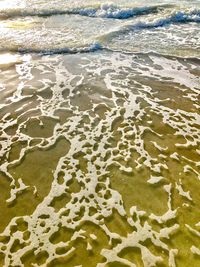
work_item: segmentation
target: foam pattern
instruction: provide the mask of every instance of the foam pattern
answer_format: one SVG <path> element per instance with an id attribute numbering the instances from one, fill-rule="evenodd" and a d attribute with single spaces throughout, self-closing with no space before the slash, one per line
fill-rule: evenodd
<path id="1" fill-rule="evenodd" d="M 52 181 L 48 193 L 41 199 L 33 212 L 15 216 L 10 220 L 0 236 L 0 254 L 2 258 L 2 266 L 53 266 L 64 259 L 69 266 L 89 266 L 78 256 L 77 242 L 85 244 L 84 251 L 100 255 L 101 259 L 91 262 L 91 266 L 136 266 L 153 267 L 161 263 L 165 266 L 176 267 L 178 255 L 182 255 L 180 243 L 173 242 L 175 236 L 184 231 L 199 238 L 197 217 L 191 221 L 188 215 L 191 208 L 198 207 L 198 197 L 195 191 L 200 179 L 199 169 L 200 165 L 200 135 L 199 92 L 200 88 L 199 71 L 199 60 L 160 56 L 153 54 L 129 54 L 105 52 L 89 54 L 47 56 L 29 55 L 18 55 L 10 66 L 1 66 L 3 78 L 9 70 L 9 82 L 2 79 L 1 90 L 3 97 L 0 104 L 2 118 L 0 123 L 1 145 L 1 162 L 0 169 L 3 179 L 7 179 L 10 185 L 9 194 L 6 201 L 8 205 L 14 206 L 27 192 L 37 199 L 40 188 L 31 185 L 27 175 L 22 177 L 22 173 L 17 173 L 17 168 L 27 162 L 35 152 L 45 153 L 55 149 L 60 141 L 67 144 L 64 153 L 59 158 L 56 166 L 52 171 Z M 137 249 L 140 259 L 125 257 L 123 252 L 129 249 Z M 200 247 L 195 243 L 188 248 L 192 254 L 200 255 Z M 62 229 L 68 232 L 56 243 L 53 238 Z M 25 259 L 31 252 L 36 260 L 28 263 Z M 128 196 L 129 186 L 122 189 L 127 180 L 133 192 Z M 37 261 L 37 255 L 46 254 L 43 262 Z M 34 159 L 29 174 L 35 168 Z M 85 229 L 86 224 L 92 225 L 90 230 Z M 190 178 L 194 182 L 194 186 L 187 182 Z M 18 82 L 13 88 L 12 79 Z M 97 253 L 96 243 L 101 247 Z M 157 200 L 156 193 L 163 197 Z M 16 145 L 18 153 L 12 150 Z M 120 232 L 120 224 L 125 232 Z M 45 171 L 46 165 L 40 171 Z M 41 182 L 40 187 L 46 186 Z M 121 223 L 117 223 L 118 216 Z M 106 239 L 102 241 L 104 234 Z"/>

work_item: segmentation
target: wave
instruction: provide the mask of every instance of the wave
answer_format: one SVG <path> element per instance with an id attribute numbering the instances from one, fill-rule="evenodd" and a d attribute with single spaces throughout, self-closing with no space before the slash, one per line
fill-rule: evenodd
<path id="1" fill-rule="evenodd" d="M 180 11 L 175 12 L 169 16 L 164 18 L 156 19 L 155 21 L 151 22 L 139 22 L 136 24 L 132 26 L 135 28 L 151 28 L 162 27 L 170 24 L 179 23 L 185 23 L 194 22 L 199 23 L 200 21 L 200 10 L 194 10 L 190 12 L 186 12 Z"/>
<path id="2" fill-rule="evenodd" d="M 68 12 L 71 14 L 76 14 L 84 16 L 94 17 L 98 17 L 116 19 L 127 19 L 136 16 L 138 16 L 153 13 L 157 13 L 160 8 L 161 10 L 161 6 L 156 6 L 136 7 L 122 7 L 112 4 L 103 4 L 96 8 L 82 8 L 84 9 L 79 8 L 73 9 Z"/>
<path id="3" fill-rule="evenodd" d="M 56 48 L 42 49 L 22 48 L 14 49 L 16 48 L 1 49 L 0 52 L 8 51 L 9 50 L 11 52 L 18 52 L 23 54 L 30 53 L 34 53 L 44 55 L 63 54 L 74 54 L 83 53 L 94 52 L 100 50 L 104 49 L 103 48 L 101 44 L 97 42 L 95 42 L 93 43 L 88 45 L 77 47 L 67 48 L 69 47 Z"/>
<path id="4" fill-rule="evenodd" d="M 167 16 L 163 18 L 157 18 L 151 21 L 137 21 L 139 22 L 129 24 L 129 23 L 115 29 L 99 37 L 99 41 L 104 42 L 106 39 L 108 43 L 108 41 L 115 37 L 119 37 L 121 35 L 127 34 L 132 31 L 140 30 L 151 29 L 168 26 L 168 25 L 173 24 L 188 23 L 192 22 L 196 23 L 200 23 L 200 10 L 191 10 L 190 12 L 178 11 L 174 12 L 170 15 Z"/>
<path id="5" fill-rule="evenodd" d="M 89 23 L 83 24 L 80 33 L 74 33 L 73 39 L 71 42 L 70 35 L 68 38 L 68 31 L 62 33 L 62 23 L 58 25 L 55 29 L 50 27 L 43 31 L 39 29 L 35 30 L 31 28 L 28 28 L 24 30 L 11 29 L 7 28 L 1 30 L 1 36 L 0 41 L 1 51 L 6 50 L 23 53 L 38 53 L 47 55 L 50 54 L 68 54 L 92 52 L 104 49 L 108 50 L 113 49 L 112 43 L 118 40 L 114 37 L 126 38 L 129 33 L 139 31 L 143 34 L 142 30 L 148 29 L 152 29 L 160 27 L 164 27 L 172 24 L 187 23 L 191 22 L 200 23 L 200 10 L 192 9 L 186 11 L 174 11 L 167 15 L 166 12 L 162 12 L 153 16 L 142 17 L 143 19 L 139 18 L 136 20 L 128 20 L 124 22 L 116 21 L 115 22 L 111 21 L 111 28 L 110 26 L 105 30 L 103 23 L 103 31 L 99 31 L 93 35 L 94 31 L 101 28 L 100 22 L 103 20 L 97 20 L 97 24 L 92 31 L 92 36 L 85 32 L 85 28 L 91 23 L 91 19 L 88 19 Z M 122 44 L 120 48 L 121 52 L 125 50 Z M 135 37 L 134 33 L 131 42 L 135 41 Z M 81 24 L 85 19 L 86 18 L 81 18 Z M 68 22 L 70 27 L 72 21 Z M 140 51 L 141 43 L 138 47 Z M 80 23 L 79 19 L 77 23 Z M 76 27 L 72 27 L 73 30 Z"/>
<path id="6" fill-rule="evenodd" d="M 96 6 L 75 7 L 71 8 L 55 9 L 33 9 L 19 10 L 21 9 L 4 10 L 3 13 L 0 9 L 0 18 L 7 18 L 15 16 L 47 16 L 60 15 L 67 14 L 84 16 L 91 17 L 98 17 L 112 19 L 127 19 L 132 17 L 137 16 L 156 13 L 162 10 L 162 9 L 171 7 L 171 5 L 146 6 L 140 7 L 124 7 L 116 5 L 112 3 L 106 3 L 108 4 L 103 4 Z"/>

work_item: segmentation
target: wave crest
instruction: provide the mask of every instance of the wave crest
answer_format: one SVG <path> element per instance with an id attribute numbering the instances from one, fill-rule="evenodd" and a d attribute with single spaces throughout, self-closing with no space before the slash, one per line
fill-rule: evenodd
<path id="1" fill-rule="evenodd" d="M 117 28 L 111 32 L 101 36 L 99 39 L 104 41 L 117 36 L 121 35 L 126 34 L 131 31 L 147 29 L 151 29 L 160 27 L 164 27 L 171 24 L 189 23 L 192 22 L 196 23 L 200 23 L 200 10 L 192 10 L 187 12 L 181 11 L 176 11 L 167 16 L 161 18 L 157 18 L 153 20 L 149 21 L 146 20 L 140 21 L 133 23 L 126 24 L 120 28 Z"/>
<path id="2" fill-rule="evenodd" d="M 0 11 L 1 15 L 0 16 L 4 18 L 6 17 L 19 16 L 47 16 L 67 14 L 71 14 L 90 17 L 97 17 L 115 19 L 127 19 L 132 17 L 137 16 L 154 13 L 156 13 L 161 10 L 166 6 L 162 5 L 158 6 L 154 6 L 130 7 L 125 7 L 111 3 L 103 3 L 103 4 L 91 6 L 73 7 L 71 8 L 69 7 L 60 9 L 52 8 L 47 9 L 45 8 L 40 9 L 39 7 L 37 8 L 31 8 L 21 9 L 15 8 L 17 9 L 11 9 Z"/>
<path id="3" fill-rule="evenodd" d="M 95 17 L 99 17 L 117 19 L 127 19 L 136 16 L 152 13 L 156 13 L 160 7 L 156 6 L 136 7 L 121 7 L 116 5 L 112 3 L 106 3 L 108 4 L 103 4 L 96 8 L 82 8 L 84 9 L 78 8 L 74 9 L 70 11 L 69 12 L 73 14 L 78 14 L 84 16 Z"/>
<path id="4" fill-rule="evenodd" d="M 175 12 L 169 16 L 164 18 L 156 19 L 155 21 L 151 22 L 140 22 L 135 25 L 134 26 L 134 27 L 139 28 L 148 28 L 161 27 L 169 24 L 176 23 L 183 23 L 194 22 L 199 23 L 200 21 L 200 11 L 198 10 L 192 10 L 194 11 L 187 12 L 179 11 Z"/>
<path id="5" fill-rule="evenodd" d="M 41 49 L 27 48 L 12 49 L 11 47 L 10 51 L 14 52 L 27 53 L 38 53 L 43 55 L 62 54 L 76 54 L 81 53 L 94 52 L 102 49 L 102 45 L 100 43 L 96 42 L 90 44 L 78 47 L 70 47 L 72 48 L 66 47 L 59 48 Z"/>

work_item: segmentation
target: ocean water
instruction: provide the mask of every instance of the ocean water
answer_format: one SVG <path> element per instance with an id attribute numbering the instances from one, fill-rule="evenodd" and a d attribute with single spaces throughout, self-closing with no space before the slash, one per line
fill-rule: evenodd
<path id="1" fill-rule="evenodd" d="M 9 267 L 126 267 L 200 267 L 200 81 L 200 1 L 117 0 L 113 1 L 73 0 L 0 0 L 0 207 L 0 266 Z"/>

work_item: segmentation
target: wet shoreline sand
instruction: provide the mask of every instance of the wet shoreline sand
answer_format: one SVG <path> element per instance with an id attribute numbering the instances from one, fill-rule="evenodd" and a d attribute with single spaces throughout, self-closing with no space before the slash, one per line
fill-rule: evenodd
<path id="1" fill-rule="evenodd" d="M 0 246 L 0 257 L 2 266 L 37 266 L 88 266 L 88 260 L 91 266 L 153 266 L 187 267 L 199 265 L 199 234 L 198 230 L 199 214 L 199 139 L 200 126 L 199 101 L 199 60 L 179 58 L 153 54 L 126 54 L 118 52 L 100 51 L 88 54 L 42 56 L 31 54 L 18 55 L 16 63 L 2 68 L 1 107 L 1 188 L 0 214 L 4 214 L 1 225 Z"/>

